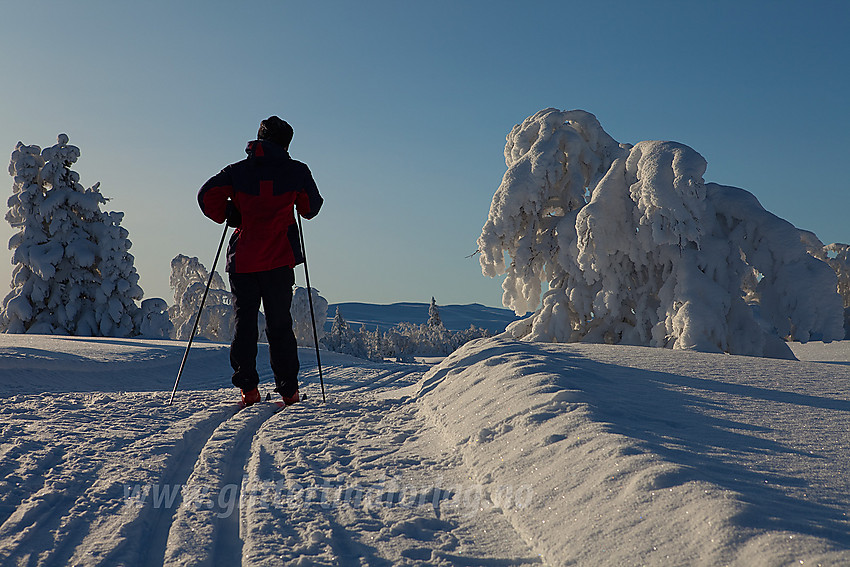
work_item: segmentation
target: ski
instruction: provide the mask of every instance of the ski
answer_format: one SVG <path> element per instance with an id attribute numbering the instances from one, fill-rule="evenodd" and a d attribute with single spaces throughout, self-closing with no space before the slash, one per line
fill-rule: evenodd
<path id="1" fill-rule="evenodd" d="M 265 400 L 255 403 L 250 406 L 248 406 L 240 400 L 241 401 L 236 402 L 237 410 L 241 410 L 247 407 L 267 405 L 273 405 L 277 407 L 275 411 L 279 411 L 286 407 L 283 401 L 265 401 Z"/>

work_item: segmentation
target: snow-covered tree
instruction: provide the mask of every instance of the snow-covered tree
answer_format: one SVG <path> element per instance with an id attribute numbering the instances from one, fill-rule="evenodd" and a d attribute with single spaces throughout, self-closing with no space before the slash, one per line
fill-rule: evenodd
<path id="1" fill-rule="evenodd" d="M 136 303 L 143 295 L 133 263 L 127 231 L 121 227 L 122 213 L 102 212 L 99 207 L 107 201 L 99 192 L 99 183 L 86 190 L 79 182 L 79 175 L 70 169 L 80 156 L 80 149 L 68 143 L 68 136 L 61 134 L 56 145 L 39 152 L 38 146 L 29 146 L 19 143 L 12 155 L 9 170 L 14 179 L 7 220 L 17 232 L 10 241 L 15 266 L 11 291 L 4 300 L 0 323 L 4 332 L 82 335 L 138 336 L 143 317 Z M 148 325 L 145 332 L 160 337 L 168 329 L 154 329 Z"/>
<path id="2" fill-rule="evenodd" d="M 513 337 L 546 341 L 582 341 L 645 345 L 762 356 L 794 357 L 783 340 L 840 339 L 843 335 L 841 310 L 834 271 L 808 253 L 795 226 L 764 210 L 753 195 L 741 189 L 704 182 L 705 159 L 688 146 L 671 142 L 642 142 L 634 146 L 616 143 L 589 112 L 545 109 L 512 128 L 505 147 L 507 171 L 492 201 L 489 217 L 478 240 L 482 272 L 490 277 L 505 274 L 503 304 L 521 315 L 534 310 L 533 315 L 508 327 Z M 541 298 L 543 283 L 549 288 Z"/>
<path id="3" fill-rule="evenodd" d="M 415 356 L 446 356 L 470 340 L 492 335 L 486 330 L 472 326 L 468 329 L 456 332 L 446 329 L 440 318 L 436 301 L 432 298 L 428 322 L 419 325 L 408 322 L 400 322 L 385 332 L 381 332 L 379 328 L 371 330 L 361 326 L 357 331 L 352 329 L 337 308 L 331 330 L 321 341 L 329 350 L 372 360 L 394 359 L 399 362 L 413 362 Z"/>
<path id="4" fill-rule="evenodd" d="M 100 333 L 106 336 L 136 334 L 140 333 L 139 325 L 143 316 L 135 302 L 142 299 L 143 293 L 138 284 L 139 276 L 134 266 L 134 257 L 129 252 L 131 244 L 128 231 L 120 226 L 124 214 L 118 212 L 103 213 L 101 224 L 97 225 L 96 231 L 100 247 L 101 261 L 99 265 L 99 284 L 95 291 L 96 317 L 100 324 Z M 152 330 L 149 326 L 147 332 L 164 333 L 167 329 Z M 146 321 L 151 324 L 154 320 L 165 322 L 157 318 L 150 319 Z"/>
<path id="5" fill-rule="evenodd" d="M 362 358 L 366 358 L 366 349 L 361 337 L 357 332 L 353 330 L 345 319 L 339 307 L 337 307 L 331 329 L 320 341 L 329 350 Z"/>
<path id="6" fill-rule="evenodd" d="M 385 357 L 389 356 L 387 339 L 376 325 L 375 331 L 371 331 L 362 326 L 360 330 L 360 335 L 366 350 L 365 358 L 374 361 L 383 361 Z"/>
<path id="7" fill-rule="evenodd" d="M 432 297 L 431 302 L 429 308 L 429 319 L 427 323 L 429 327 L 434 327 L 443 326 L 439 311 L 434 297 Z"/>
<path id="8" fill-rule="evenodd" d="M 423 355 L 430 356 L 449 355 L 454 349 L 452 338 L 452 333 L 446 329 L 441 319 L 435 298 L 432 297 L 429 309 L 429 318 L 426 324 L 419 329 L 417 344 L 418 344 L 417 350 Z"/>
<path id="9" fill-rule="evenodd" d="M 162 298 L 151 298 L 142 301 L 137 317 L 137 322 L 138 334 L 143 337 L 150 338 L 169 338 L 173 332 L 173 325 L 168 314 L 168 305 Z"/>
<path id="10" fill-rule="evenodd" d="M 415 332 L 419 330 L 410 323 L 401 323 L 388 330 L 385 334 L 385 339 L 387 351 L 385 357 L 395 358 L 396 362 L 407 363 L 414 362 L 414 358 L 417 346 L 414 338 Z"/>
<path id="11" fill-rule="evenodd" d="M 174 339 L 187 340 L 191 333 L 210 274 L 197 257 L 190 257 L 180 254 L 171 261 L 170 285 L 174 293 L 174 304 L 167 310 L 174 327 Z M 216 271 L 213 276 L 195 336 L 215 341 L 229 342 L 232 338 L 234 323 L 231 295 L 227 289 L 221 276 Z"/>
<path id="12" fill-rule="evenodd" d="M 467 342 L 481 338 L 491 337 L 493 334 L 489 330 L 477 327 L 471 324 L 469 328 L 455 332 L 452 337 L 452 351 L 467 343 Z"/>
<path id="13" fill-rule="evenodd" d="M 181 254 L 172 259 L 170 283 L 174 293 L 174 303 L 167 311 L 174 326 L 174 338 L 185 341 L 190 336 L 207 282 L 211 281 L 210 286 L 195 336 L 218 342 L 230 342 L 232 338 L 235 324 L 231 293 L 226 288 L 223 278 L 216 272 L 210 281 L 210 274 L 197 257 L 189 257 Z M 307 293 L 305 288 L 295 287 L 290 312 L 297 341 L 302 346 L 313 346 L 313 330 Z M 315 289 L 311 289 L 316 317 L 317 332 L 320 340 L 324 333 L 323 328 L 327 317 L 328 301 Z M 265 340 L 265 320 L 262 311 L 257 319 L 261 340 Z"/>
<path id="14" fill-rule="evenodd" d="M 811 255 L 828 264 L 836 274 L 837 280 L 837 289 L 843 300 L 845 337 L 850 339 L 850 245 L 839 243 L 824 245 L 813 232 L 801 231 L 801 239 Z"/>
<path id="15" fill-rule="evenodd" d="M 311 315 L 309 299 L 306 288 L 296 287 L 294 292 L 290 311 L 293 319 L 293 328 L 298 345 L 314 347 L 313 320 Z M 324 297 L 320 296 L 318 290 L 311 288 L 311 293 L 315 318 L 316 332 L 320 342 L 324 334 L 324 327 L 327 317 L 328 302 Z"/>
<path id="16" fill-rule="evenodd" d="M 8 201 L 9 211 L 5 218 L 17 232 L 8 243 L 13 253 L 12 261 L 15 265 L 11 282 L 12 291 L 4 300 L 0 324 L 5 332 L 22 333 L 34 326 L 39 316 L 47 324 L 48 317 L 37 307 L 45 303 L 50 292 L 50 279 L 55 273 L 53 265 L 62 253 L 58 246 L 50 246 L 45 225 L 40 212 L 46 196 L 39 179 L 41 169 L 44 164 L 40 146 L 27 146 L 19 142 L 11 157 L 9 172 L 13 179 L 13 192 Z"/>

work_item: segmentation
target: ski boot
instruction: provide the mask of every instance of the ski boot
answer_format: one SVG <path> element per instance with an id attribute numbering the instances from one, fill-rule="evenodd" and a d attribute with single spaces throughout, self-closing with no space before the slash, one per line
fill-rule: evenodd
<path id="1" fill-rule="evenodd" d="M 300 400 L 299 391 L 296 389 L 293 395 L 289 396 L 281 396 L 285 405 L 288 406 L 299 402 Z"/>
<path id="2" fill-rule="evenodd" d="M 261 397 L 258 388 L 253 389 L 248 391 L 242 390 L 242 404 L 246 407 L 253 405 L 253 404 L 261 401 Z"/>

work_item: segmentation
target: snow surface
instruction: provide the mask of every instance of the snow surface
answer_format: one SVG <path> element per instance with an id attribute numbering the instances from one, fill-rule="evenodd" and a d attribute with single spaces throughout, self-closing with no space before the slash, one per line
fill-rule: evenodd
<path id="1" fill-rule="evenodd" d="M 322 405 L 313 351 L 301 348 L 305 402 L 276 413 L 268 403 L 235 412 L 226 345 L 200 342 L 193 347 L 174 406 L 165 405 L 186 344 L 163 340 L 0 335 L 0 565 L 527 565 L 769 565 L 850 564 L 850 435 L 850 343 L 792 345 L 801 362 L 629 346 L 527 343 L 498 338 L 472 341 L 437 365 L 372 363 L 324 351 L 323 365 L 328 401 Z M 266 372 L 261 388 L 271 390 L 271 376 Z M 263 348 L 259 368 L 268 367 Z"/>

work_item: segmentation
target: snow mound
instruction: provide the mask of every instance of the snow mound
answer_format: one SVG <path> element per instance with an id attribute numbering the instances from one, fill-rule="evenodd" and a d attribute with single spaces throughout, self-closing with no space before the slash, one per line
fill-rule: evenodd
<path id="1" fill-rule="evenodd" d="M 850 497 L 847 430 L 850 425 L 850 368 L 794 361 L 764 360 L 755 365 L 752 358 L 610 345 L 562 345 L 520 342 L 499 338 L 468 343 L 423 377 L 418 395 L 422 408 L 459 452 L 479 483 L 492 489 L 488 494 L 491 504 L 502 509 L 519 533 L 548 564 L 613 565 L 639 564 L 738 565 L 805 563 L 844 564 L 850 561 Z"/>

